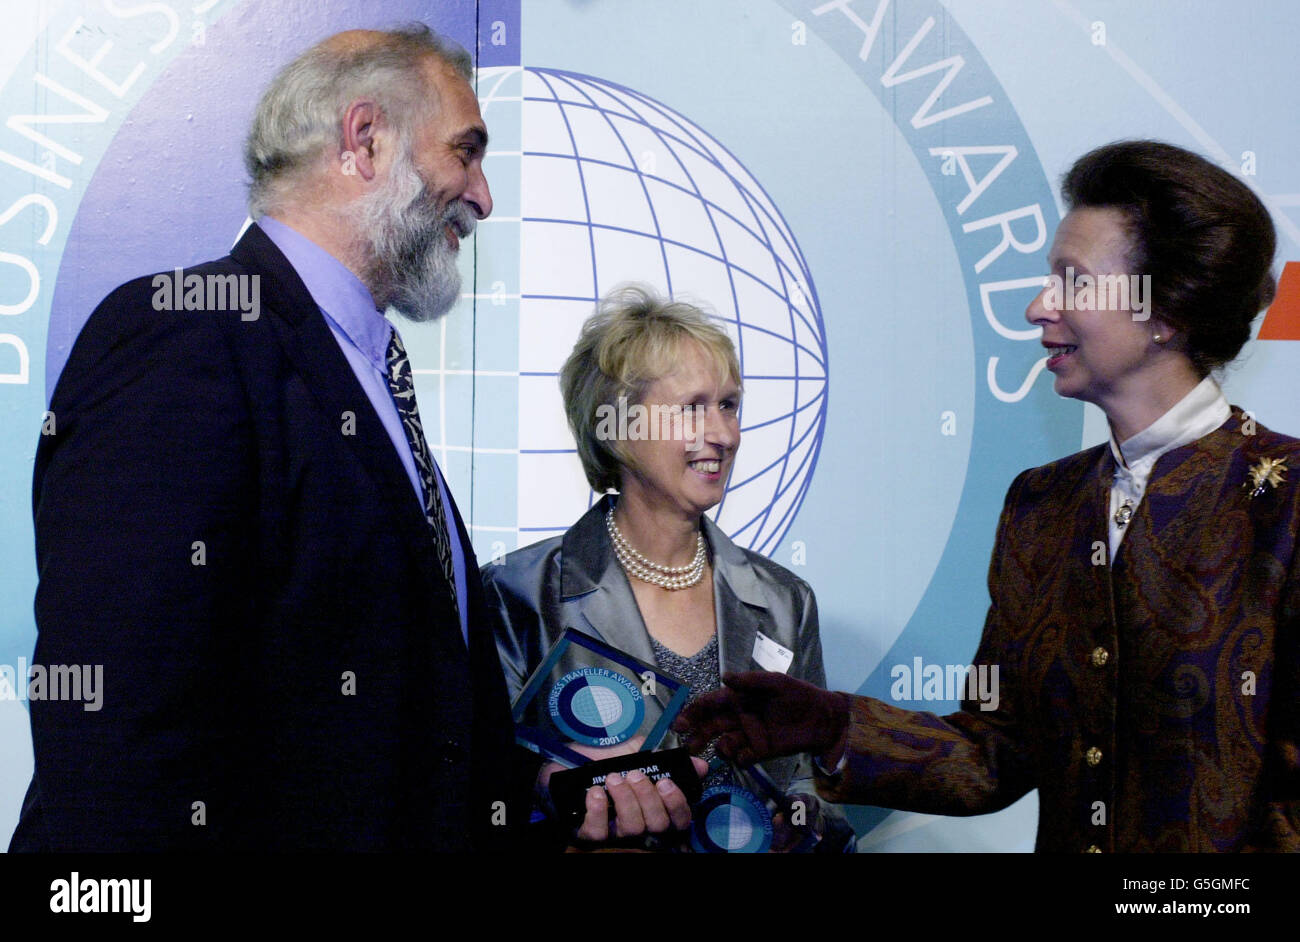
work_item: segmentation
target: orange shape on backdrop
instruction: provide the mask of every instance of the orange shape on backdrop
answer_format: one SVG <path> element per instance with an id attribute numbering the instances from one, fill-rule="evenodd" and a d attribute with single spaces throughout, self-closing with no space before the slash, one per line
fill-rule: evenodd
<path id="1" fill-rule="evenodd" d="M 1258 335 L 1259 340 L 1300 340 L 1300 262 L 1289 261 L 1285 264 L 1279 283 L 1275 300 L 1267 311 Z"/>

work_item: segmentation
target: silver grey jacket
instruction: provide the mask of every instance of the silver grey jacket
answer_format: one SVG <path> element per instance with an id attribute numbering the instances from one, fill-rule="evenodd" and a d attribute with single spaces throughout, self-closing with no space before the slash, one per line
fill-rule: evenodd
<path id="1" fill-rule="evenodd" d="M 625 573 L 617 561 L 603 520 L 612 498 L 603 498 L 562 535 L 518 550 L 482 567 L 488 610 L 496 612 L 496 640 L 509 693 L 513 700 L 565 628 L 576 628 L 652 665 L 655 661 L 650 638 Z M 826 686 L 815 598 L 807 583 L 771 560 L 735 544 L 706 516 L 703 529 L 712 554 L 716 622 L 719 634 L 719 660 L 722 673 L 765 669 L 751 658 L 759 631 L 795 654 L 786 673 L 822 687 Z M 768 761 L 762 769 L 787 795 L 815 796 L 810 758 L 801 756 Z M 818 811 L 843 822 L 841 809 L 822 803 Z M 671 732 L 662 747 L 677 745 Z"/>

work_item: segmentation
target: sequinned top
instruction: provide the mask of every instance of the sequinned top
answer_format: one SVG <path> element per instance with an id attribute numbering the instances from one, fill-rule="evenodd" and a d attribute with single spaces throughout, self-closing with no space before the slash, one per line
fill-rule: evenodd
<path id="1" fill-rule="evenodd" d="M 721 687 L 718 636 L 716 632 L 703 648 L 690 657 L 685 657 L 671 650 L 652 637 L 650 639 L 657 665 L 660 669 L 690 686 L 689 702 Z M 722 784 L 731 784 L 734 777 L 730 768 L 725 766 L 712 770 L 704 777 L 703 785 L 705 789 Z M 712 764 L 716 756 L 715 743 L 711 742 L 699 756 Z"/>

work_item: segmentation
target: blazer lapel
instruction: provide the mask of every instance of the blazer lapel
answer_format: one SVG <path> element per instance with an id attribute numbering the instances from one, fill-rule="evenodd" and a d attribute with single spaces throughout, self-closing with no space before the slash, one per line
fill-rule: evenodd
<path id="1" fill-rule="evenodd" d="M 1253 437 L 1240 435 L 1240 409 L 1233 407 L 1232 414 L 1223 426 L 1198 440 L 1168 452 L 1160 457 L 1152 469 L 1149 486 L 1143 502 L 1150 527 L 1160 537 L 1163 550 L 1173 558 L 1186 558 L 1185 554 L 1193 550 L 1194 529 L 1175 526 L 1179 520 L 1222 512 L 1224 478 L 1238 446 L 1244 443 L 1248 448 L 1256 441 Z M 1246 488 L 1238 488 L 1239 505 L 1248 503 Z M 1244 472 L 1239 480 L 1245 483 Z"/>
<path id="2" fill-rule="evenodd" d="M 751 659 L 763 614 L 768 610 L 767 599 L 742 549 L 724 536 L 711 519 L 704 517 L 705 534 L 713 553 L 715 609 L 715 620 L 719 635 L 719 664 L 721 673 L 753 671 L 762 668 Z"/>
<path id="3" fill-rule="evenodd" d="M 611 502 L 607 496 L 595 505 L 567 531 L 562 541 L 561 601 L 566 617 L 564 626 L 595 635 L 610 645 L 651 664 L 656 663 L 648 632 L 626 576 L 614 557 L 605 528 L 605 514 Z"/>
<path id="4" fill-rule="evenodd" d="M 263 274 L 262 295 L 265 299 L 264 311 L 272 314 L 272 322 L 282 346 L 318 402 L 325 422 L 330 424 L 374 480 L 395 521 L 406 531 L 409 545 L 420 548 L 421 563 L 427 568 L 433 564 L 433 548 L 424 529 L 428 526 L 400 459 L 379 418 L 305 285 L 271 239 L 255 224 L 251 225 L 230 253 L 235 260 Z M 344 435 L 341 431 L 347 411 L 355 416 L 355 435 Z"/>

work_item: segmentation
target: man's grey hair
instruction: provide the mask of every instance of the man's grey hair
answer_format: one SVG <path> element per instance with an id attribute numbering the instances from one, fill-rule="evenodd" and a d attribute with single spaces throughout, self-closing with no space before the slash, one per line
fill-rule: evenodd
<path id="1" fill-rule="evenodd" d="M 245 165 L 250 178 L 248 208 L 253 219 L 273 210 L 289 191 L 331 151 L 329 159 L 334 160 L 341 143 L 341 122 L 349 104 L 359 98 L 372 97 L 404 146 L 409 147 L 415 126 L 437 113 L 437 93 L 421 69 L 428 56 L 435 56 L 468 81 L 473 79 L 473 59 L 463 47 L 421 23 L 384 32 L 378 41 L 360 44 L 358 48 L 341 49 L 324 42 L 306 51 L 277 74 L 259 103 L 244 148 Z"/>

